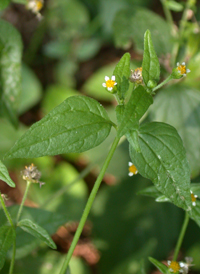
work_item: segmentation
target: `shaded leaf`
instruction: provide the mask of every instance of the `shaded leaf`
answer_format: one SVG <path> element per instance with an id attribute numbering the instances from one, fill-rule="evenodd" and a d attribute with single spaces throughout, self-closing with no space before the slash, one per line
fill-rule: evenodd
<path id="1" fill-rule="evenodd" d="M 15 234 L 13 228 L 9 226 L 5 225 L 1 227 L 0 228 L 0 271 L 3 268 L 5 261 L 7 253 L 7 252 L 11 246 L 15 238 Z"/>
<path id="2" fill-rule="evenodd" d="M 17 120 L 16 113 L 19 102 L 20 95 L 21 91 L 21 66 L 22 46 L 22 42 L 21 37 L 18 31 L 9 23 L 0 19 L 0 60 L 1 64 L 0 81 L 0 115 L 8 118 L 14 126 L 17 126 Z"/>
<path id="3" fill-rule="evenodd" d="M 157 189 L 155 186 L 151 186 L 146 188 L 142 190 L 141 189 L 138 193 L 137 191 L 137 195 L 142 195 L 151 197 L 156 199 L 157 198 L 163 194 L 159 191 Z"/>
<path id="4" fill-rule="evenodd" d="M 135 130 L 139 127 L 139 121 L 144 114 L 152 103 L 153 103 L 153 99 L 151 95 L 141 86 L 139 86 L 135 89 L 134 89 L 128 102 L 125 106 L 120 105 L 116 107 L 116 111 L 118 123 L 119 124 L 118 129 L 118 133 L 120 137 L 128 132 Z"/>
<path id="5" fill-rule="evenodd" d="M 170 28 L 165 20 L 155 13 L 149 10 L 142 8 L 138 8 L 134 7 L 134 8 L 125 9 L 121 9 L 116 15 L 113 24 L 114 32 L 114 36 L 115 42 L 117 47 L 121 47 L 125 49 L 130 46 L 131 43 L 134 42 L 134 44 L 138 50 L 143 51 L 144 33 L 148 28 L 151 32 L 155 50 L 159 56 L 162 54 L 166 54 L 171 52 L 172 44 L 172 38 L 170 34 Z"/>
<path id="6" fill-rule="evenodd" d="M 157 82 L 159 81 L 160 73 L 160 66 L 158 58 L 154 49 L 153 43 L 151 38 L 151 34 L 149 30 L 148 29 L 145 33 L 144 38 L 144 50 L 143 57 L 142 70 L 142 74 L 143 80 L 147 87 L 149 80 L 151 80 Z"/>
<path id="7" fill-rule="evenodd" d="M 165 2 L 165 4 L 167 7 L 169 9 L 173 11 L 178 12 L 182 11 L 184 7 L 183 6 L 182 4 L 172 0 L 169 0 Z"/>
<path id="8" fill-rule="evenodd" d="M 165 274 L 169 274 L 168 270 L 170 269 L 168 267 L 162 263 L 151 257 L 149 257 L 149 261 L 156 266 L 161 273 Z"/>
<path id="9" fill-rule="evenodd" d="M 46 243 L 48 246 L 54 249 L 56 249 L 57 248 L 54 242 L 46 230 L 41 227 L 37 224 L 33 222 L 32 221 L 27 219 L 22 219 L 24 220 L 19 221 L 17 225 L 23 230 Z"/>
<path id="10" fill-rule="evenodd" d="M 10 177 L 7 169 L 5 165 L 0 161 L 0 180 L 4 181 L 5 182 L 11 187 L 15 187 L 15 184 Z"/>
<path id="11" fill-rule="evenodd" d="M 127 91 L 128 91 L 129 87 L 130 66 L 130 55 L 129 53 L 125 53 L 120 60 L 116 66 L 113 72 L 113 74 L 116 78 L 117 85 L 115 88 L 117 89 L 117 93 L 120 99 L 124 98 Z"/>
<path id="12" fill-rule="evenodd" d="M 140 127 L 139 132 L 139 142 L 141 153 L 136 152 L 130 145 L 130 156 L 134 165 L 135 165 L 141 175 L 152 180 L 158 190 L 168 198 L 176 205 L 186 210 L 191 210 L 190 181 L 190 171 L 188 162 L 186 158 L 186 153 L 182 141 L 175 128 L 167 124 L 156 122 L 148 123 Z"/>
<path id="13" fill-rule="evenodd" d="M 82 96 L 74 96 L 67 99 L 53 110 L 41 120 L 33 125 L 15 144 L 6 155 L 8 158 L 25 158 L 38 157 L 46 155 L 54 155 L 73 152 L 82 152 L 90 149 L 98 145 L 105 140 L 109 133 L 112 125 L 112 123 L 109 119 L 107 114 L 103 106 L 93 99 Z"/>
<path id="14" fill-rule="evenodd" d="M 168 87 L 160 91 L 156 96 L 154 100 L 154 104 L 150 108 L 150 116 L 151 120 L 163 122 L 168 123 L 175 127 L 180 135 L 183 141 L 184 147 L 185 147 L 191 170 L 191 176 L 193 177 L 197 176 L 200 172 L 200 144 L 199 140 L 200 132 L 200 95 L 199 90 L 197 90 L 188 86 L 180 85 L 181 84 Z"/>

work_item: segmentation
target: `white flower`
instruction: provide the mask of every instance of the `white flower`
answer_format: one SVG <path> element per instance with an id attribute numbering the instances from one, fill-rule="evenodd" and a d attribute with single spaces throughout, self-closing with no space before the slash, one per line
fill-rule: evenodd
<path id="1" fill-rule="evenodd" d="M 136 175 L 138 172 L 137 167 L 136 169 L 135 164 L 134 166 L 132 162 L 127 163 L 129 164 L 129 171 L 128 175 L 131 176 Z"/>
<path id="2" fill-rule="evenodd" d="M 190 190 L 192 202 L 193 207 L 194 206 L 196 206 L 196 200 L 198 197 L 196 194 L 195 196 L 191 190 Z"/>
<path id="3" fill-rule="evenodd" d="M 116 84 L 117 86 L 117 82 L 115 80 L 115 76 L 112 76 L 111 79 L 107 76 L 105 76 L 105 83 L 102 84 L 103 87 L 107 88 L 108 91 L 112 91 L 112 89 L 113 89 Z"/>
<path id="4" fill-rule="evenodd" d="M 183 63 L 181 65 L 178 61 L 177 64 L 177 69 L 180 74 L 184 76 L 186 76 L 186 74 L 190 72 L 190 69 L 186 69 L 186 65 L 185 62 L 181 62 Z"/>

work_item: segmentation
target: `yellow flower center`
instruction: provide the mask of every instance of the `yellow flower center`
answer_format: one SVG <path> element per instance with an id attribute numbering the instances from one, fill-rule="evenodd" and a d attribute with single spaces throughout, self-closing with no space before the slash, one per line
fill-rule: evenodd
<path id="1" fill-rule="evenodd" d="M 106 87 L 109 88 L 113 88 L 116 82 L 112 80 L 107 80 L 106 83 Z"/>
<path id="2" fill-rule="evenodd" d="M 42 9 L 43 5 L 44 4 L 40 1 L 37 1 L 36 4 L 37 11 L 40 11 Z"/>
<path id="3" fill-rule="evenodd" d="M 132 164 L 129 168 L 129 172 L 134 173 L 132 174 L 137 174 L 138 172 L 137 168 L 133 165 Z"/>
<path id="4" fill-rule="evenodd" d="M 196 199 L 193 193 L 191 193 L 191 196 L 192 202 L 196 202 Z"/>
<path id="5" fill-rule="evenodd" d="M 177 69 L 180 73 L 181 75 L 186 74 L 186 66 L 184 65 L 179 65 L 177 68 Z"/>
<path id="6" fill-rule="evenodd" d="M 180 266 L 179 263 L 175 261 L 171 261 L 170 266 L 169 264 L 169 268 L 174 272 L 172 273 L 176 273 L 180 270 Z"/>

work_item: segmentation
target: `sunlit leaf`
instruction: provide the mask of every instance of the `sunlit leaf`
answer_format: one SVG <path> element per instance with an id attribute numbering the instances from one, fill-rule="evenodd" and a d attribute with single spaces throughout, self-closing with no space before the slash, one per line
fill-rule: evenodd
<path id="1" fill-rule="evenodd" d="M 0 180 L 4 181 L 5 182 L 11 187 L 15 187 L 15 184 L 10 177 L 7 169 L 5 165 L 0 161 Z"/>
<path id="2" fill-rule="evenodd" d="M 13 228 L 9 226 L 5 225 L 0 227 L 0 271 L 3 268 L 5 261 L 7 253 L 7 252 L 11 246 L 15 238 L 15 234 Z"/>

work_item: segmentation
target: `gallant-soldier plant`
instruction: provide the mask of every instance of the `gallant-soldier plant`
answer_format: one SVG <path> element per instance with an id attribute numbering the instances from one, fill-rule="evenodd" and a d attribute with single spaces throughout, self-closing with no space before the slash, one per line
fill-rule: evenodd
<path id="1" fill-rule="evenodd" d="M 105 109 L 97 100 L 84 96 L 73 96 L 68 98 L 38 122 L 32 125 L 28 131 L 19 139 L 5 156 L 5 158 L 30 158 L 67 153 L 78 153 L 86 151 L 95 147 L 102 143 L 108 136 L 112 127 L 116 129 L 116 136 L 114 140 L 89 197 L 70 248 L 59 274 L 65 274 L 68 268 L 69 263 L 86 221 L 96 195 L 111 159 L 119 143 L 121 138 L 125 136 L 129 143 L 129 152 L 131 160 L 129 164 L 129 175 L 132 176 L 138 172 L 144 177 L 149 179 L 153 182 L 154 186 L 140 192 L 144 194 L 153 193 L 156 200 L 162 202 L 169 202 L 185 210 L 185 218 L 174 253 L 173 260 L 168 262 L 168 267 L 152 257 L 148 259 L 163 273 L 188 273 L 190 262 L 176 262 L 183 239 L 190 217 L 200 226 L 200 206 L 196 194 L 192 192 L 190 181 L 190 169 L 182 140 L 174 127 L 166 123 L 160 122 L 153 122 L 140 124 L 141 119 L 153 103 L 153 98 L 157 90 L 172 80 L 178 80 L 186 76 L 191 71 L 186 68 L 185 62 L 179 63 L 173 69 L 171 73 L 164 81 L 160 83 L 160 66 L 151 37 L 151 33 L 148 29 L 144 35 L 144 50 L 142 66 L 132 71 L 130 64 L 130 53 L 125 53 L 115 68 L 111 77 L 105 76 L 104 88 L 116 98 L 118 104 L 115 109 L 117 120 L 117 124 L 110 120 Z M 4 196 L 0 196 L 2 207 L 8 220 L 8 224 L 1 226 L 0 231 L 1 247 L 0 269 L 3 267 L 8 249 L 13 245 L 13 254 L 9 274 L 13 273 L 15 257 L 16 226 L 20 228 L 43 241 L 52 248 L 57 248 L 45 229 L 28 219 L 21 219 L 23 207 L 31 183 L 44 184 L 39 181 L 41 174 L 32 163 L 22 173 L 23 178 L 28 183 L 16 219 L 12 219 L 5 205 Z M 14 187 L 15 185 L 9 176 L 5 166 L 0 160 L 0 179 L 4 180 L 9 186 Z M 38 15 L 44 1 L 29 1 L 29 7 Z M 167 15 L 170 23 L 169 12 L 165 11 Z M 38 5 L 33 6 L 33 2 Z M 17 121 L 13 120 L 13 125 Z"/>

